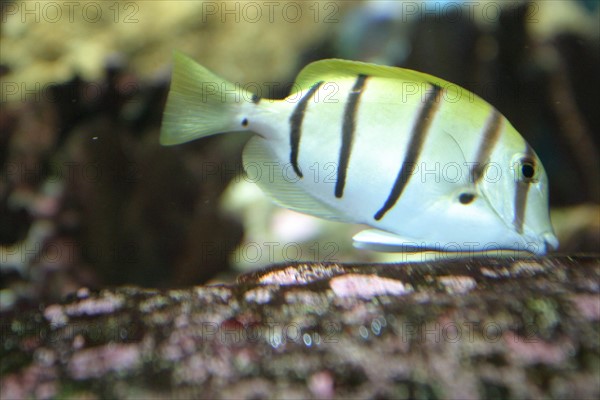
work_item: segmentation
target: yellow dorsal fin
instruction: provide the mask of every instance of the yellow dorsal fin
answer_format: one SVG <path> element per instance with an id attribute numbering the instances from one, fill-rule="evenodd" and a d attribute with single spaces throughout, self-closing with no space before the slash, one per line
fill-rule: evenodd
<path id="1" fill-rule="evenodd" d="M 362 74 L 372 76 L 415 82 L 432 83 L 444 88 L 449 87 L 453 87 L 458 88 L 458 86 L 442 79 L 428 74 L 408 69 L 380 65 L 362 62 L 339 59 L 325 59 L 311 63 L 301 70 L 297 78 L 293 89 L 293 93 L 303 90 L 307 90 L 319 81 L 334 82 L 338 79 Z"/>

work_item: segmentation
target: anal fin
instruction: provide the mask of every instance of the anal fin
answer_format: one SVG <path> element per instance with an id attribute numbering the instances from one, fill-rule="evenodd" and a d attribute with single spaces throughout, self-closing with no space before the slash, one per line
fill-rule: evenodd
<path id="1" fill-rule="evenodd" d="M 292 168 L 284 168 L 289 165 L 280 162 L 266 140 L 256 135 L 246 145 L 243 152 L 243 164 L 250 180 L 255 183 L 278 204 L 286 208 L 302 213 L 338 222 L 356 222 L 346 217 L 334 208 L 324 203 L 307 192 L 299 183 L 301 179 L 308 179 L 296 176 Z"/>

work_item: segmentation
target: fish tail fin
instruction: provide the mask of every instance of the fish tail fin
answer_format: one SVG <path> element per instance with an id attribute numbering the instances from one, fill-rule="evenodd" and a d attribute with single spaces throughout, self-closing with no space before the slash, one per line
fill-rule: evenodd
<path id="1" fill-rule="evenodd" d="M 175 51 L 173 58 L 173 66 L 172 79 L 163 117 L 159 142 L 163 145 L 173 145 L 224 132 L 240 130 L 240 123 L 236 119 L 246 99 L 252 99 L 252 94 L 243 90 L 237 85 L 227 81 L 213 73 L 182 53 Z"/>

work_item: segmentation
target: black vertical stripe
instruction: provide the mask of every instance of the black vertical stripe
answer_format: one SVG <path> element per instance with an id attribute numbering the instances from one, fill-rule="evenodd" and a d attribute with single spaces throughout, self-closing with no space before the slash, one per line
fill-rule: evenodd
<path id="1" fill-rule="evenodd" d="M 523 234 L 523 226 L 525 217 L 527 201 L 531 181 L 528 179 L 524 179 L 521 175 L 521 171 L 517 170 L 516 173 L 516 184 L 514 204 L 514 215 L 513 224 L 516 230 L 519 234 Z M 526 144 L 525 154 L 524 159 L 530 160 L 534 160 L 535 158 L 534 154 L 530 146 Z M 520 164 L 515 167 L 520 169 Z"/>
<path id="2" fill-rule="evenodd" d="M 353 141 L 356 122 L 356 112 L 361 94 L 363 93 L 363 88 L 368 77 L 367 75 L 359 74 L 348 97 L 343 117 L 342 134 L 342 141 L 340 150 L 335 189 L 335 196 L 340 199 L 343 195 L 349 161 Z"/>
<path id="3" fill-rule="evenodd" d="M 300 99 L 290 118 L 290 161 L 295 172 L 299 177 L 303 177 L 303 176 L 298 166 L 298 155 L 301 136 L 301 130 L 305 112 L 308 102 L 323 83 L 323 81 L 319 81 L 311 87 L 307 93 Z"/>
<path id="4" fill-rule="evenodd" d="M 484 167 L 488 161 L 493 150 L 500 136 L 502 125 L 503 117 L 496 109 L 492 109 L 491 113 L 486 124 L 479 147 L 477 152 L 475 164 L 471 168 L 471 175 L 472 182 L 476 184 L 483 176 Z"/>
<path id="5" fill-rule="evenodd" d="M 374 220 L 380 220 L 396 203 L 409 181 L 416 165 L 416 162 L 420 154 L 429 128 L 439 107 L 440 101 L 439 97 L 442 92 L 442 88 L 432 83 L 432 90 L 429 92 L 411 133 L 411 137 L 404 160 L 391 191 L 384 205 L 374 216 Z"/>

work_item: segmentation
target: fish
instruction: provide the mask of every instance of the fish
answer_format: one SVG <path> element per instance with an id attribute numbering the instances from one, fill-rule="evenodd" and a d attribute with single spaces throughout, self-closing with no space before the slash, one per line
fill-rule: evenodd
<path id="1" fill-rule="evenodd" d="M 226 132 L 253 132 L 242 153 L 242 162 L 248 177 L 279 205 L 292 210 L 329 220 L 367 226 L 353 237 L 353 245 L 360 249 L 387 252 L 439 251 L 459 254 L 496 251 L 513 251 L 517 254 L 542 255 L 559 247 L 549 216 L 548 179 L 542 163 L 532 148 L 503 115 L 483 99 L 455 84 L 425 73 L 402 68 L 340 59 L 325 59 L 310 63 L 300 71 L 287 98 L 276 100 L 261 96 L 255 85 L 243 85 L 220 77 L 182 53 L 174 51 L 172 77 L 163 117 L 159 140 L 162 145 L 171 146 Z"/>

